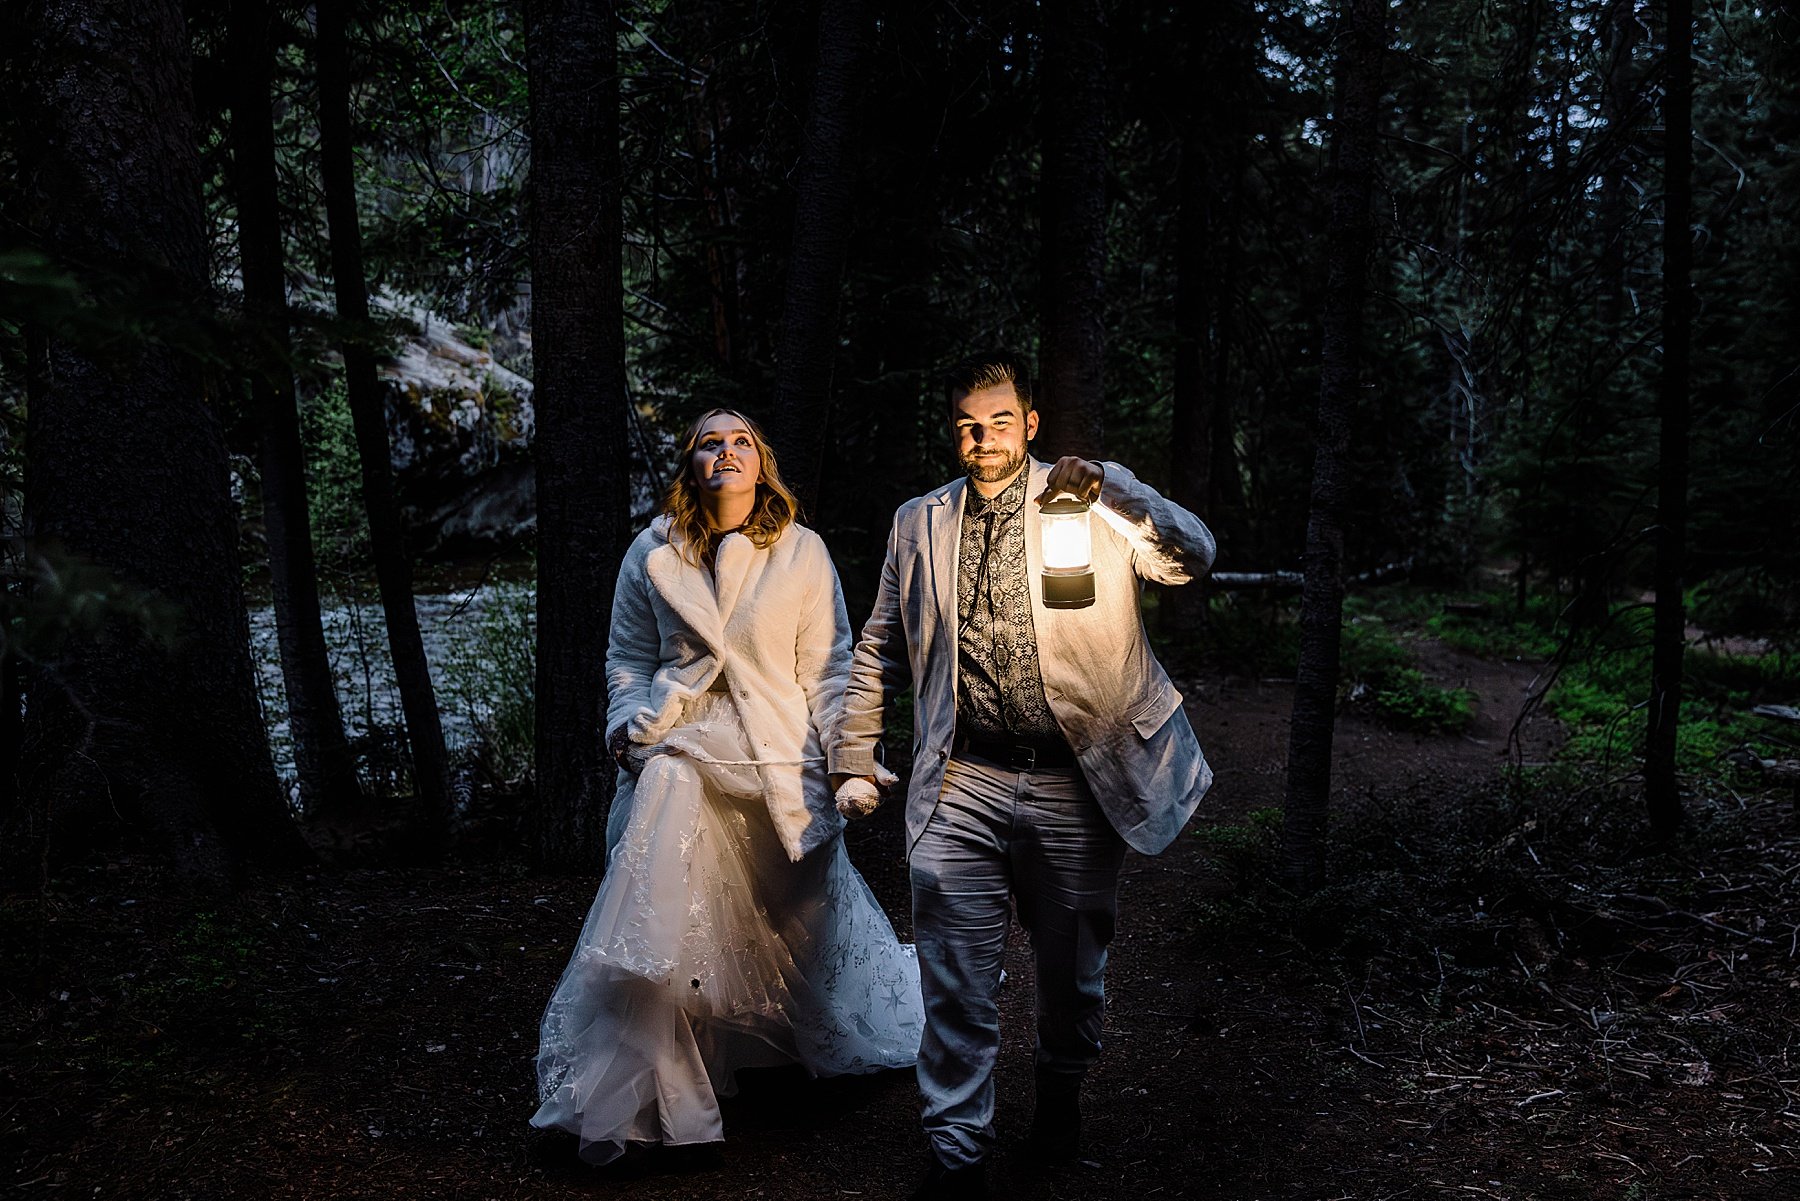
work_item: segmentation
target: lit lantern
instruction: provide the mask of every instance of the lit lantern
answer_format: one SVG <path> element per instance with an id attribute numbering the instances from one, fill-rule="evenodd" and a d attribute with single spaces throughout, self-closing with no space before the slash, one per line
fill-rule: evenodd
<path id="1" fill-rule="evenodd" d="M 1092 606 L 1095 598 L 1089 523 L 1089 503 L 1072 497 L 1060 496 L 1043 504 L 1040 509 L 1044 604 L 1049 608 L 1071 609 Z"/>

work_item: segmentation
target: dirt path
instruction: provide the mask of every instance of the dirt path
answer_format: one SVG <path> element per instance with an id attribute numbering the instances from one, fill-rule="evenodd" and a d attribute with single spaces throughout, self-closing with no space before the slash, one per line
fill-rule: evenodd
<path id="1" fill-rule="evenodd" d="M 64 881 L 46 914 L 10 908 L 0 944 L 8 977 L 0 1080 L 0 1186 L 16 1197 L 888 1198 L 906 1196 L 924 1163 L 910 1073 L 815 1083 L 769 1072 L 724 1106 L 728 1140 L 717 1159 L 660 1163 L 633 1179 L 579 1167 L 569 1142 L 528 1132 L 537 1016 L 591 898 L 593 881 L 542 882 L 504 864 L 451 870 L 332 873 L 259 890 L 232 907 L 149 888 L 132 872 L 77 874 Z M 1031 971 L 1021 936 L 1008 951 L 995 1196 L 1039 1199 L 1168 1197 L 1333 1199 L 1787 1197 L 1797 1177 L 1745 1168 L 1774 1137 L 1767 1122 L 1732 1115 L 1728 1081 L 1639 1100 L 1572 1104 L 1575 1068 L 1532 1051 L 1533 1072 L 1467 1071 L 1464 1060 L 1410 1060 L 1377 1011 L 1331 987 L 1295 983 L 1291 948 L 1209 944 L 1195 907 L 1219 885 L 1198 838 L 1184 837 L 1163 857 L 1128 859 L 1110 976 L 1106 1055 L 1088 1083 L 1088 1146 L 1099 1166 L 1041 1175 L 1012 1148 L 1029 1123 Z M 1480 717 L 1465 738 L 1403 735 L 1351 716 L 1339 726 L 1339 788 L 1354 796 L 1411 786 L 1453 790 L 1498 770 L 1512 713 L 1533 672 L 1427 647 L 1428 672 L 1480 695 Z M 1223 821 L 1280 801 L 1289 689 L 1277 683 L 1178 680 L 1219 775 L 1203 821 Z M 904 933 L 907 924 L 897 805 L 853 833 L 851 852 Z M 1475 1088 L 1516 1088 L 1545 1098 L 1482 1108 L 1463 1104 Z M 1465 1014 L 1450 1017 L 1461 1048 L 1495 1036 Z M 1527 730 L 1526 759 L 1546 754 L 1556 735 L 1548 725 Z"/>
<path id="2" fill-rule="evenodd" d="M 1467 688 L 1476 695 L 1475 717 L 1466 733 L 1448 736 L 1399 731 L 1351 710 L 1339 716 L 1334 742 L 1334 793 L 1360 795 L 1397 786 L 1486 779 L 1507 762 L 1509 732 L 1538 673 L 1535 665 L 1494 663 L 1431 641 L 1412 644 L 1427 677 L 1441 686 Z M 1289 716 L 1292 702 L 1291 682 L 1226 678 L 1221 680 L 1179 679 L 1190 716 L 1215 769 L 1215 784 L 1203 811 L 1215 820 L 1282 803 Z M 1562 734 L 1553 721 L 1536 715 L 1521 730 L 1521 759 L 1529 763 L 1544 761 L 1560 743 Z"/>

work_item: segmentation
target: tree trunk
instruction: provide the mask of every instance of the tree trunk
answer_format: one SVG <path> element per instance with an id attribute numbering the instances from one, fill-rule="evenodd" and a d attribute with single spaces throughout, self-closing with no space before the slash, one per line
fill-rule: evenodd
<path id="1" fill-rule="evenodd" d="M 526 9 L 531 151 L 530 202 L 535 378 L 538 539 L 536 765 L 537 804 L 530 842 L 538 867 L 591 874 L 603 866 L 604 828 L 616 771 L 604 748 L 605 679 L 603 669 L 614 583 L 629 534 L 629 490 L 621 261 L 622 216 L 617 25 L 612 5 L 560 0 L 531 0 Z"/>
<path id="2" fill-rule="evenodd" d="M 292 372 L 273 131 L 271 18 L 268 0 L 232 0 L 230 56 L 235 70 L 231 125 L 244 309 L 254 353 L 250 391 L 261 434 L 260 471 L 272 590 L 300 797 L 309 813 L 344 811 L 361 796 L 355 765 L 345 734 L 322 625 L 309 518 L 302 440 Z"/>
<path id="3" fill-rule="evenodd" d="M 1387 46 L 1386 0 L 1346 0 L 1340 16 L 1336 110 L 1332 137 L 1335 163 L 1326 251 L 1327 270 L 1315 460 L 1306 543 L 1299 658 L 1288 751 L 1283 858 L 1283 874 L 1295 889 L 1312 892 L 1323 882 L 1343 598 L 1343 521 L 1354 396 L 1360 365 L 1367 263 L 1372 239 L 1371 197 L 1383 57 Z"/>
<path id="4" fill-rule="evenodd" d="M 31 837 L 28 816 L 21 807 L 20 776 L 25 731 L 20 708 L 24 697 L 23 659 L 16 644 L 16 630 L 10 630 L 0 641 L 0 836 L 23 840 L 28 856 L 40 841 Z M 0 516 L 0 538 L 6 539 L 0 550 L 7 567 L 3 582 L 7 600 L 3 612 L 13 613 L 26 594 L 27 565 L 22 527 L 10 521 L 11 503 Z M 47 390 L 47 344 L 40 326 L 23 322 L 21 331 L 25 355 L 24 392 L 26 414 L 40 403 Z M 6 444 L 10 431 L 0 429 L 0 450 L 11 451 Z M 0 486 L 0 500 L 9 500 Z"/>
<path id="5" fill-rule="evenodd" d="M 782 316 L 773 409 L 775 444 L 782 457 L 784 478 L 809 513 L 817 514 L 830 405 L 830 389 L 838 342 L 840 294 L 853 221 L 855 166 L 853 140 L 858 92 L 871 25 L 864 0 L 824 0 L 819 9 L 817 57 L 801 156 L 796 170 L 794 223 Z"/>
<path id="6" fill-rule="evenodd" d="M 27 522 L 39 548 L 97 567 L 130 590 L 137 612 L 162 615 L 151 622 L 115 610 L 100 637 L 76 639 L 30 675 L 24 775 L 25 803 L 53 856 L 104 846 L 118 826 L 147 836 L 182 872 L 214 883 L 241 879 L 248 868 L 299 863 L 307 853 L 280 794 L 255 694 L 223 433 L 196 360 L 174 347 L 206 338 L 212 328 L 201 183 L 183 11 L 175 1 L 67 0 L 32 7 L 30 88 L 20 114 L 24 174 L 43 207 L 39 227 L 48 251 L 74 273 L 100 309 L 145 317 L 158 327 L 151 337 L 121 341 L 101 359 L 50 332 L 43 389 L 28 411 Z"/>
<path id="7" fill-rule="evenodd" d="M 1178 173 L 1178 217 L 1174 314 L 1176 329 L 1171 431 L 1170 496 L 1182 506 L 1205 517 L 1224 542 L 1242 495 L 1235 456 L 1233 408 L 1227 384 L 1240 230 L 1237 226 L 1243 132 L 1241 115 L 1250 98 L 1245 76 L 1250 49 L 1244 16 L 1235 1 L 1212 10 L 1190 5 L 1179 16 L 1184 27 L 1185 61 L 1194 81 L 1183 122 Z M 1193 629 L 1202 621 L 1206 594 L 1195 587 L 1165 592 L 1163 601 L 1174 629 Z"/>
<path id="8" fill-rule="evenodd" d="M 1214 456 L 1212 410 L 1221 399 L 1213 391 L 1212 359 L 1219 351 L 1214 338 L 1217 275 L 1212 247 L 1220 233 L 1213 218 L 1212 159 L 1205 142 L 1218 114 L 1202 86 L 1190 91 L 1190 105 L 1181 140 L 1177 195 L 1179 206 L 1176 255 L 1176 287 L 1173 311 L 1176 328 L 1172 404 L 1170 497 L 1194 513 L 1208 512 Z M 1192 54 L 1187 61 L 1193 69 L 1208 60 Z M 1199 23 L 1191 7 L 1187 19 Z"/>
<path id="9" fill-rule="evenodd" d="M 1204 17 L 1199 6 L 1188 6 L 1180 16 L 1186 32 L 1185 61 L 1196 80 L 1187 93 L 1188 109 L 1183 118 L 1177 181 L 1176 285 L 1174 302 L 1175 344 L 1170 441 L 1170 499 L 1211 522 L 1217 412 L 1224 398 L 1216 389 L 1215 358 L 1223 351 L 1217 340 L 1218 284 L 1216 245 L 1221 233 L 1214 202 L 1217 155 L 1211 152 L 1226 99 L 1207 85 L 1219 83 L 1218 55 L 1213 52 L 1223 32 L 1209 9 Z M 1207 594 L 1198 586 L 1167 589 L 1162 595 L 1163 628 L 1175 634 L 1194 634 L 1204 623 Z"/>
<path id="10" fill-rule="evenodd" d="M 1683 822 L 1676 772 L 1676 746 L 1685 645 L 1685 616 L 1682 592 L 1687 516 L 1692 235 L 1691 210 L 1693 0 L 1669 0 L 1663 119 L 1665 165 L 1663 247 L 1662 371 L 1658 396 L 1659 450 L 1652 675 L 1644 772 L 1646 804 L 1652 829 L 1666 836 Z"/>
<path id="11" fill-rule="evenodd" d="M 383 389 L 377 374 L 375 331 L 370 321 L 354 180 L 347 33 L 350 0 L 321 0 L 317 7 L 318 73 L 321 167 L 346 388 L 357 447 L 372 552 L 412 760 L 415 794 L 422 820 L 423 849 L 429 854 L 441 851 L 448 838 L 450 803 L 447 759 L 439 714 L 415 607 L 412 573 L 395 495 Z"/>
<path id="12" fill-rule="evenodd" d="M 1094 460 L 1104 455 L 1103 388 L 1103 278 L 1106 251 L 1105 30 L 1100 0 L 1046 0 L 1044 7 L 1041 210 L 1043 304 L 1038 407 L 1043 414 L 1037 456 L 1049 461 L 1070 453 Z"/>
<path id="13" fill-rule="evenodd" d="M 1609 152 L 1602 168 L 1596 210 L 1596 232 L 1600 242 L 1595 274 L 1596 306 L 1588 376 L 1603 414 L 1616 415 L 1636 406 L 1635 383 L 1624 371 L 1617 348 L 1633 343 L 1634 333 L 1626 316 L 1629 207 L 1633 184 L 1633 136 L 1639 87 L 1633 64 L 1637 25 L 1634 0 L 1612 0 L 1599 25 L 1601 52 L 1606 65 L 1600 108 Z M 1561 560 L 1576 583 L 1576 601 L 1566 610 L 1569 623 L 1582 629 L 1598 629 L 1608 618 L 1611 602 L 1606 556 L 1597 545 L 1569 545 L 1565 536 L 1563 550 L 1550 561 Z M 1560 464 L 1551 464 L 1546 470 L 1563 471 Z"/>
<path id="14" fill-rule="evenodd" d="M 14 829 L 19 815 L 19 767 L 23 744 L 23 728 L 20 713 L 22 682 L 19 659 L 9 649 L 0 649 L 0 830 Z"/>
<path id="15" fill-rule="evenodd" d="M 730 122 L 711 56 L 704 56 L 698 64 L 707 77 L 695 96 L 692 123 L 694 150 L 703 201 L 711 227 L 705 241 L 712 316 L 714 353 L 720 365 L 734 373 L 748 355 L 744 331 L 741 232 L 737 227 L 738 214 L 731 173 L 726 167 Z"/>
<path id="16" fill-rule="evenodd" d="M 1226 68 L 1233 83 L 1225 93 L 1225 110 L 1220 116 L 1222 146 L 1213 202 L 1214 222 L 1213 343 L 1210 418 L 1208 489 L 1206 499 L 1208 525 L 1227 546 L 1244 529 L 1244 490 L 1237 457 L 1235 403 L 1230 388 L 1231 357 L 1238 340 L 1237 322 L 1243 253 L 1242 210 L 1250 137 L 1245 115 L 1259 103 L 1253 25 L 1244 10 L 1235 8 L 1222 50 L 1232 57 Z"/>
<path id="17" fill-rule="evenodd" d="M 1637 100 L 1636 79 L 1632 67 L 1637 26 L 1633 0 L 1613 0 L 1600 28 L 1602 53 L 1608 65 L 1600 104 L 1605 131 L 1612 150 L 1602 171 L 1596 218 L 1602 240 L 1597 271 L 1599 341 L 1603 355 L 1618 345 L 1625 290 L 1627 175 L 1632 152 L 1628 129 Z"/>

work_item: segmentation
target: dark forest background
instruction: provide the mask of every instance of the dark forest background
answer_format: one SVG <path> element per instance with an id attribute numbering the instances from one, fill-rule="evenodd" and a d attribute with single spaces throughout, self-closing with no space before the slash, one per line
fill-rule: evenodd
<path id="1" fill-rule="evenodd" d="M 351 814 L 382 793 L 412 796 L 421 846 L 441 849 L 470 798 L 469 766 L 527 804 L 521 843 L 542 863 L 588 867 L 608 789 L 591 738 L 613 563 L 671 470 L 670 435 L 704 406 L 736 405 L 764 418 L 861 614 L 893 507 L 951 474 L 935 373 L 970 349 L 1010 345 L 1037 357 L 1045 399 L 1043 452 L 1115 457 L 1204 516 L 1220 536 L 1220 589 L 1147 601 L 1172 646 L 1212 649 L 1247 622 L 1299 662 L 1305 723 L 1330 729 L 1340 580 L 1362 576 L 1482 593 L 1575 652 L 1649 642 L 1651 600 L 1713 636 L 1754 638 L 1755 660 L 1791 680 L 1797 507 L 1795 25 L 1784 5 L 1708 4 L 1673 27 L 1663 5 L 1619 1 L 1346 5 L 1243 2 L 1213 5 L 511 4 L 33 4 L 5 59 L 3 392 L 6 466 L 6 817 L 15 864 L 145 839 L 205 877 L 305 856 L 292 819 Z M 531 660 L 471 703 L 482 733 L 447 747 L 413 587 L 421 576 L 442 592 L 496 578 L 535 583 L 474 652 Z M 244 596 L 274 611 L 282 685 L 260 715 L 246 649 Z M 380 598 L 353 669 L 320 626 L 324 609 Z M 401 703 L 344 727 L 351 683 L 372 656 Z M 1304 620 L 1280 607 L 1280 571 L 1312 579 Z M 1621 699 L 1649 702 L 1639 654 Z M 275 726 L 287 804 L 271 770 L 266 725 Z"/>
<path id="2" fill-rule="evenodd" d="M 867 613 L 892 510 L 955 473 L 937 373 L 973 349 L 1013 347 L 1038 364 L 1043 456 L 1114 458 L 1203 517 L 1221 546 L 1213 581 L 1144 595 L 1146 622 L 1191 703 L 1223 704 L 1276 687 L 1285 723 L 1279 751 L 1199 730 L 1216 763 L 1276 775 L 1278 795 L 1195 828 L 1219 890 L 1191 901 L 1215 934 L 1291 938 L 1360 964 L 1380 928 L 1445 973 L 1442 916 L 1473 895 L 1573 954 L 1544 909 L 1582 900 L 1533 850 L 1606 876 L 1636 918 L 1788 943 L 1692 894 L 1731 855 L 1787 864 L 1800 735 L 1800 17 L 1789 3 L 1734 0 L 1240 0 L 1164 5 L 1065 0 L 747 2 L 26 0 L 0 46 L 0 832 L 7 926 L 40 984 L 60 898 L 97 872 L 206 891 L 367 868 L 500 871 L 499 881 L 596 876 L 613 771 L 601 745 L 606 627 L 619 555 L 655 510 L 682 426 L 716 404 L 759 417 L 839 567 L 854 624 Z M 1346 720 L 1449 747 L 1487 714 L 1515 737 L 1480 778 L 1445 770 L 1413 789 L 1417 825 L 1384 810 L 1341 739 Z M 1503 705 L 1441 667 L 1449 653 L 1524 673 Z M 1791 874 L 1727 883 L 1795 924 Z M 1555 720 L 1553 747 L 1520 735 L 1526 720 Z"/>

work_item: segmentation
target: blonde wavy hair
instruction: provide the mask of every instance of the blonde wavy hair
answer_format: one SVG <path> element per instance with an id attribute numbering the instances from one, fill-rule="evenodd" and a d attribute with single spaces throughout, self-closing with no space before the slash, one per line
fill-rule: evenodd
<path id="1" fill-rule="evenodd" d="M 761 470 L 751 515 L 738 530 L 760 548 L 770 547 L 799 515 L 799 502 L 782 480 L 774 453 L 758 423 L 738 410 L 718 407 L 703 412 L 691 423 L 682 439 L 677 471 L 663 497 L 661 512 L 669 517 L 680 555 L 696 565 L 707 565 L 711 560 L 718 540 L 725 531 L 712 530 L 698 501 L 698 483 L 694 476 L 691 458 L 705 423 L 718 416 L 730 416 L 742 422 L 750 434 L 759 456 Z"/>

